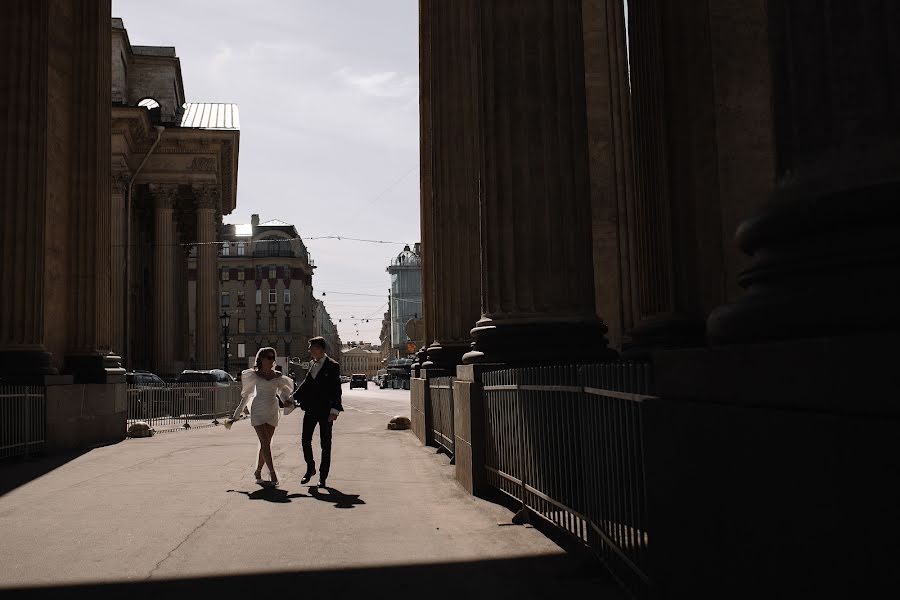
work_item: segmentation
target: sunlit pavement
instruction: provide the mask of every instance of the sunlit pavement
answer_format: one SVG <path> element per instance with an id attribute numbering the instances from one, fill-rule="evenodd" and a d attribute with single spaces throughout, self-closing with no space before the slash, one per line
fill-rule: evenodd
<path id="1" fill-rule="evenodd" d="M 281 486 L 276 490 L 259 488 L 252 477 L 258 441 L 246 420 L 227 431 L 222 427 L 155 435 L 92 450 L 0 496 L 0 588 L 183 579 L 183 585 L 208 586 L 226 576 L 238 576 L 233 585 L 262 585 L 277 572 L 282 585 L 294 585 L 284 577 L 305 577 L 304 582 L 319 582 L 336 568 L 369 584 L 390 573 L 404 573 L 403 577 L 449 577 L 445 591 L 478 594 L 485 584 L 483 572 L 491 573 L 494 583 L 521 597 L 540 597 L 553 590 L 583 590 L 615 594 L 608 579 L 586 574 L 536 529 L 508 525 L 511 515 L 508 509 L 468 495 L 456 482 L 448 458 L 420 445 L 410 431 L 390 431 L 385 428 L 390 416 L 410 414 L 408 390 L 350 389 L 344 384 L 344 412 L 335 425 L 333 463 L 327 491 L 299 484 L 305 469 L 298 443 L 302 411 L 283 417 L 272 443 Z M 128 587 L 108 585 L 99 589 L 130 594 Z M 344 578 L 341 589 L 352 591 L 353 584 Z M 16 466 L 2 465 L 0 477 Z"/>

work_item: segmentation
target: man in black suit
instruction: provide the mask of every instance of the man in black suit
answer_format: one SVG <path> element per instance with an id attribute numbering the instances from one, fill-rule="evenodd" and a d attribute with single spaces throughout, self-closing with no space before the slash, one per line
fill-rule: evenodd
<path id="1" fill-rule="evenodd" d="M 322 452 L 318 487 L 325 487 L 330 465 L 333 423 L 343 409 L 341 402 L 341 388 L 339 364 L 326 355 L 326 343 L 323 337 L 315 337 L 309 340 L 309 352 L 312 358 L 310 369 L 305 378 L 294 394 L 294 398 L 304 412 L 302 432 L 302 447 L 307 470 L 300 484 L 307 484 L 316 471 L 312 448 L 312 435 L 318 424 Z"/>

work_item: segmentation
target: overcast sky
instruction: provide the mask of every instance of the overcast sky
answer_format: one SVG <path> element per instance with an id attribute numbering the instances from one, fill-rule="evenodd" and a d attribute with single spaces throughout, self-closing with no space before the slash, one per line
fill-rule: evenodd
<path id="1" fill-rule="evenodd" d="M 236 102 L 241 122 L 237 207 L 225 223 L 249 223 L 251 214 L 258 213 L 262 221 L 278 219 L 297 225 L 317 266 L 313 281 L 317 297 L 324 299 L 344 341 L 360 339 L 377 343 L 389 285 L 386 266 L 403 245 L 309 239 L 332 235 L 412 243 L 419 240 L 418 96 L 417 0 L 112 0 L 113 16 L 123 18 L 132 45 L 174 46 L 181 62 L 186 98 L 189 102 Z M 368 324 L 352 325 L 349 317 L 372 319 Z M 341 295 L 340 291 L 373 296 Z"/>

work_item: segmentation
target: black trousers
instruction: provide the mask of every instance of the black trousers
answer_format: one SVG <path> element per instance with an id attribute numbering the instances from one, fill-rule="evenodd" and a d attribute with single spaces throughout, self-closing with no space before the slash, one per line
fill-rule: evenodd
<path id="1" fill-rule="evenodd" d="M 303 455 L 309 471 L 315 470 L 315 462 L 312 447 L 312 437 L 317 424 L 319 427 L 320 443 L 322 452 L 319 473 L 320 480 L 327 478 L 330 468 L 333 422 L 329 420 L 329 412 L 322 415 L 305 411 L 303 420 L 302 433 L 302 443 Z"/>

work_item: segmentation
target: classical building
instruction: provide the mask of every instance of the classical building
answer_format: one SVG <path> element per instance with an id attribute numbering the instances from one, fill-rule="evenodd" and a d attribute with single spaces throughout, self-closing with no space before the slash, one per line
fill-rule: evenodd
<path id="1" fill-rule="evenodd" d="M 341 341 L 336 326 L 327 310 L 323 301 L 315 298 L 314 315 L 313 335 L 323 337 L 326 341 L 327 347 L 327 351 L 334 360 L 340 361 L 341 355 Z M 299 354 L 300 357 L 306 357 L 306 349 L 305 346 Z"/>
<path id="2" fill-rule="evenodd" d="M 417 347 L 409 349 L 415 354 L 421 344 L 420 340 L 408 336 L 407 326 L 409 322 L 422 317 L 422 271 L 420 254 L 421 250 L 420 244 L 416 243 L 413 250 L 407 244 L 401 253 L 396 256 L 386 270 L 390 275 L 391 280 L 390 297 L 390 346 L 392 350 L 402 356 L 406 356 L 409 352 L 407 343 L 411 342 Z"/>
<path id="3" fill-rule="evenodd" d="M 216 288 L 218 315 L 230 315 L 228 334 L 229 370 L 235 373 L 250 366 L 259 347 L 274 347 L 279 356 L 305 359 L 307 352 L 307 340 L 313 336 L 316 307 L 312 292 L 312 277 L 315 266 L 303 241 L 293 225 L 277 220 L 260 223 L 259 215 L 253 214 L 250 224 L 228 224 L 221 228 L 222 233 L 214 249 L 217 254 L 217 283 Z M 188 260 L 188 295 L 192 300 L 200 291 L 198 251 L 193 249 Z M 221 325 L 217 322 L 221 353 L 211 363 L 195 362 L 195 368 L 222 368 L 224 364 L 224 342 Z M 196 347 L 198 318 L 196 312 L 191 311 L 189 322 L 192 347 Z"/>
<path id="4" fill-rule="evenodd" d="M 220 329 L 217 307 L 218 285 L 215 242 L 224 216 L 235 209 L 239 139 L 238 108 L 233 104 L 186 102 L 179 58 L 172 47 L 133 46 L 121 19 L 112 19 L 112 169 L 113 185 L 109 216 L 112 249 L 109 262 L 112 266 L 110 316 L 113 348 L 121 348 L 127 369 L 148 369 L 169 378 L 192 365 L 218 365 Z M 189 292 L 188 274 L 197 287 Z"/>
<path id="5" fill-rule="evenodd" d="M 172 47 L 132 46 L 121 19 L 112 19 L 110 2 L 43 1 L 15 0 L 5 4 L 0 29 L 6 60 L 0 72 L 0 105 L 5 106 L 0 144 L 0 219 L 7 231 L 0 249 L 0 263 L 8 292 L 0 295 L 0 384 L 31 384 L 46 401 L 46 445 L 50 450 L 87 446 L 124 437 L 127 406 L 123 365 L 174 374 L 188 357 L 187 338 L 186 247 L 214 241 L 219 217 L 235 208 L 239 134 L 235 106 L 187 102 L 178 58 Z M 202 356 L 216 356 L 219 329 L 216 313 L 214 248 L 203 253 L 200 277 L 207 290 L 196 299 L 203 328 Z"/>
<path id="6" fill-rule="evenodd" d="M 341 353 L 341 375 L 349 376 L 353 374 L 364 374 L 369 378 L 374 377 L 381 366 L 381 351 L 368 344 L 353 347 L 345 346 Z"/>
<path id="7" fill-rule="evenodd" d="M 399 351 L 393 348 L 391 344 L 391 317 L 390 302 L 388 302 L 388 308 L 383 317 L 382 326 L 379 336 L 381 347 L 381 365 L 383 369 L 391 359 L 399 358 Z"/>

